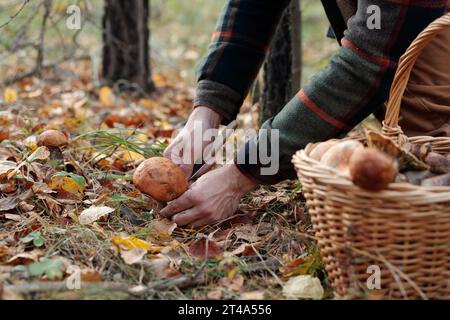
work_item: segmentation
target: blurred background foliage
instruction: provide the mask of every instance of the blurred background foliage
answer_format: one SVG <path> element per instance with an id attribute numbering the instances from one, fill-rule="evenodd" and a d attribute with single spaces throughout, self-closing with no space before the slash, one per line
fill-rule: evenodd
<path id="1" fill-rule="evenodd" d="M 54 0 L 51 15 L 45 29 L 45 34 L 41 33 L 44 9 L 43 0 L 30 0 L 19 15 L 0 30 L 0 83 L 6 80 L 32 69 L 35 62 L 41 37 L 45 39 L 43 48 L 45 65 L 53 65 L 65 60 L 69 61 L 75 57 L 89 56 L 94 66 L 98 66 L 101 55 L 102 38 L 101 33 L 101 21 L 103 13 L 103 1 L 93 0 Z M 154 74 L 170 72 L 177 72 L 187 81 L 193 84 L 195 79 L 195 64 L 205 54 L 220 11 L 225 4 L 223 0 L 151 0 L 151 52 Z M 335 41 L 325 37 L 328 23 L 320 2 L 316 0 L 301 0 L 303 49 L 303 84 L 315 73 L 325 66 L 329 58 L 337 48 Z M 17 12 L 24 2 L 20 0 L 0 0 L 0 25 L 9 21 L 11 16 Z M 80 6 L 82 14 L 82 30 L 70 30 L 66 27 L 67 7 L 72 4 Z"/>

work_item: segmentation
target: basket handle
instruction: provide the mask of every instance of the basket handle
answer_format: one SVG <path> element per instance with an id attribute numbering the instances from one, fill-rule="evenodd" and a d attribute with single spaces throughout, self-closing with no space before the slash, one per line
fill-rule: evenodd
<path id="1" fill-rule="evenodd" d="M 424 48 L 431 42 L 438 33 L 450 27 L 450 12 L 430 24 L 426 29 L 422 31 L 419 35 L 413 42 L 403 56 L 402 56 L 394 78 L 390 93 L 390 97 L 386 109 L 385 121 L 383 125 L 383 132 L 388 135 L 393 136 L 398 136 L 399 140 L 404 140 L 399 137 L 404 134 L 398 126 L 401 103 L 410 77 L 411 72 L 416 62 Z"/>

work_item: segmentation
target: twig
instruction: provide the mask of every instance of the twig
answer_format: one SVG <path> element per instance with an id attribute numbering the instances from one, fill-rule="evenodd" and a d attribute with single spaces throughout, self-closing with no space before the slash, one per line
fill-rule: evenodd
<path id="1" fill-rule="evenodd" d="M 204 272 L 205 267 L 202 266 L 194 275 L 181 275 L 177 277 L 158 281 L 150 283 L 145 287 L 138 291 L 134 290 L 129 285 L 115 282 L 81 282 L 80 286 L 80 290 L 99 290 L 123 292 L 132 295 L 144 295 L 152 292 L 168 290 L 173 288 L 184 289 L 193 286 L 204 284 L 206 280 Z M 66 281 L 50 282 L 37 281 L 31 283 L 15 285 L 5 285 L 3 289 L 12 291 L 18 294 L 25 294 L 52 292 L 56 292 L 73 291 L 67 287 Z M 247 274 L 270 270 L 272 272 L 277 269 L 280 264 L 278 260 L 274 259 L 271 259 L 248 265 L 243 271 Z"/>
<path id="2" fill-rule="evenodd" d="M 150 283 L 146 291 L 147 292 L 155 290 L 167 290 L 176 287 L 179 289 L 182 289 L 196 285 L 199 285 L 205 283 L 205 277 L 203 273 L 198 274 L 200 275 L 193 274 L 195 275 L 183 275 L 173 278 Z"/>
<path id="3" fill-rule="evenodd" d="M 67 291 L 71 290 L 67 287 L 67 283 L 63 281 L 55 282 L 41 282 L 39 281 L 26 284 L 14 285 L 6 285 L 4 288 L 19 294 L 26 294 L 48 292 L 56 292 Z M 112 291 L 130 292 L 128 285 L 118 283 L 110 282 L 81 282 L 81 289 L 98 289 Z"/>
<path id="4" fill-rule="evenodd" d="M 50 64 L 44 64 L 41 66 L 41 70 L 54 68 L 63 63 L 70 60 L 89 60 L 90 58 L 89 56 L 85 55 L 81 55 L 77 56 L 66 56 L 55 62 Z M 37 75 L 39 70 L 35 67 L 30 71 L 20 74 L 19 74 L 12 78 L 5 80 L 0 86 L 7 86 L 12 84 L 25 78 L 31 77 Z"/>
<path id="5" fill-rule="evenodd" d="M 242 271 L 247 274 L 256 273 L 271 270 L 272 272 L 277 270 L 281 265 L 280 261 L 275 258 L 271 258 L 264 261 L 262 261 L 245 266 Z"/>
<path id="6" fill-rule="evenodd" d="M 42 22 L 41 27 L 39 38 L 39 43 L 37 59 L 36 64 L 36 70 L 37 74 L 41 74 L 44 58 L 44 45 L 47 22 L 50 16 L 51 8 L 52 4 L 52 0 L 44 0 L 44 14 Z"/>
<path id="7" fill-rule="evenodd" d="M 24 0 L 24 3 L 23 1 L 22 5 L 16 13 L 11 16 L 10 15 L 10 19 L 1 25 L 0 24 L 0 29 L 10 24 L 23 10 L 30 1 L 31 0 Z"/>

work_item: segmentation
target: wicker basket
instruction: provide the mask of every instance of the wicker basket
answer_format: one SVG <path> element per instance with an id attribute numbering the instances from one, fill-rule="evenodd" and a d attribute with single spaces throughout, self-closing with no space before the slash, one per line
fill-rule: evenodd
<path id="1" fill-rule="evenodd" d="M 338 295 L 346 295 L 356 292 L 368 294 L 374 293 L 385 298 L 395 298 L 450 299 L 450 187 L 424 187 L 403 183 L 392 183 L 388 189 L 381 192 L 368 192 L 357 187 L 347 178 L 337 171 L 314 160 L 308 156 L 315 145 L 308 145 L 305 150 L 300 151 L 295 155 L 293 160 L 302 184 L 313 224 L 315 235 L 321 250 L 330 281 Z M 450 153 L 450 138 L 417 137 L 407 138 L 398 125 L 401 101 L 413 66 L 422 51 L 438 32 L 450 26 L 450 13 L 434 22 L 421 33 L 401 59 L 392 87 L 382 134 L 392 138 L 401 145 L 407 142 L 418 143 L 432 142 L 435 150 L 444 154 Z M 373 292 L 367 282 L 376 284 L 370 276 L 379 271 L 381 272 L 381 289 Z"/>

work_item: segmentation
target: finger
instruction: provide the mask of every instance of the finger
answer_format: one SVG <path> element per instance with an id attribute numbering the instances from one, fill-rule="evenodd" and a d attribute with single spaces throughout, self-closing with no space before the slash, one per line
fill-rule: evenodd
<path id="1" fill-rule="evenodd" d="M 182 148 L 180 145 L 180 141 L 177 139 L 175 139 L 166 149 L 163 154 L 164 157 L 170 160 L 174 161 L 181 158 L 182 154 Z"/>
<path id="2" fill-rule="evenodd" d="M 194 205 L 193 201 L 192 200 L 191 193 L 189 190 L 178 198 L 169 203 L 168 203 L 166 207 L 160 211 L 160 214 L 168 218 L 170 218 L 174 215 L 178 213 L 189 209 L 193 207 Z"/>
<path id="3" fill-rule="evenodd" d="M 205 174 L 209 172 L 214 165 L 215 164 L 204 164 L 200 169 L 191 175 L 190 180 L 196 180 Z M 195 166 L 194 167 L 195 169 Z"/>
<path id="4" fill-rule="evenodd" d="M 185 226 L 194 223 L 203 217 L 203 215 L 201 211 L 196 208 L 193 208 L 177 214 L 173 216 L 172 221 L 176 223 L 179 226 Z"/>
<path id="5" fill-rule="evenodd" d="M 191 224 L 187 226 L 192 229 L 197 229 L 203 227 L 208 226 L 214 223 L 211 219 L 212 218 L 206 218 L 198 220 Z"/>

